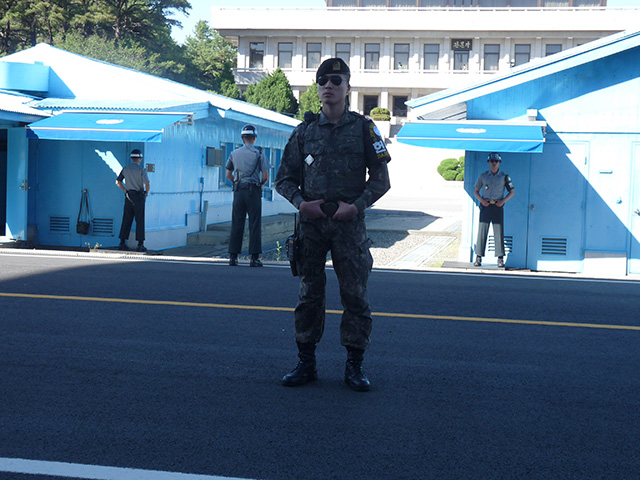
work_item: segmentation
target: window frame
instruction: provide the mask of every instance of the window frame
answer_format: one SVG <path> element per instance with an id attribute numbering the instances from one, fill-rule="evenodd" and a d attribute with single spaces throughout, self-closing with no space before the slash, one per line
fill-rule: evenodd
<path id="1" fill-rule="evenodd" d="M 499 70 L 500 55 L 500 44 L 485 44 L 483 51 L 483 71 L 488 72 L 493 72 Z M 489 56 L 492 58 L 495 56 L 495 64 L 488 63 L 492 66 L 495 65 L 495 68 L 487 68 Z M 497 47 L 497 52 L 488 52 L 486 47 Z"/>
<path id="2" fill-rule="evenodd" d="M 522 65 L 531 61 L 531 44 L 515 44 L 514 49 L 514 60 L 513 67 L 517 66 Z M 527 53 L 519 52 L 519 47 L 527 47 Z M 526 56 L 527 60 L 525 61 L 519 61 L 518 58 L 522 56 Z"/>
<path id="3" fill-rule="evenodd" d="M 306 69 L 317 69 L 322 62 L 322 43 L 318 42 L 306 42 Z M 310 63 L 311 53 L 317 54 L 317 62 Z M 317 46 L 319 50 L 310 50 L 310 46 Z"/>
<path id="4" fill-rule="evenodd" d="M 439 71 L 440 51 L 440 44 L 436 43 L 429 44 L 423 44 L 423 71 Z M 427 58 L 435 55 L 435 63 L 429 65 L 435 65 L 435 68 L 427 68 Z M 427 52 L 427 47 L 435 47 L 436 52 Z"/>
<path id="5" fill-rule="evenodd" d="M 341 42 L 336 42 L 335 47 L 335 56 L 336 58 L 340 58 L 348 64 L 350 63 L 351 49 L 351 43 Z M 339 46 L 348 46 L 348 50 L 347 51 L 341 50 L 339 50 Z M 345 53 L 347 58 L 342 57 Z"/>
<path id="6" fill-rule="evenodd" d="M 365 49 L 364 62 L 365 60 L 364 70 L 374 71 L 375 70 L 380 70 L 380 57 L 381 47 L 380 43 L 365 43 Z M 373 64 L 373 57 L 369 58 L 370 55 L 375 55 L 375 66 L 369 67 L 368 65 L 369 63 Z M 373 46 L 377 47 L 377 50 L 369 50 L 369 47 L 373 47 Z"/>
<path id="7" fill-rule="evenodd" d="M 394 71 L 409 71 L 410 51 L 410 44 L 406 43 L 395 43 L 394 46 Z M 406 55 L 406 63 L 405 68 L 398 68 L 398 55 Z M 400 51 L 397 49 L 400 47 L 406 47 L 406 52 Z"/>
<path id="8" fill-rule="evenodd" d="M 249 47 L 249 69 L 263 69 L 264 67 L 265 41 L 260 42 L 250 42 Z M 255 61 L 259 53 L 261 59 L 258 66 Z M 263 45 L 261 50 L 254 49 L 254 45 Z"/>
<path id="9" fill-rule="evenodd" d="M 278 42 L 278 53 L 277 64 L 279 68 L 284 69 L 293 69 L 293 42 Z M 289 66 L 283 65 L 281 59 L 283 53 L 289 53 Z M 286 46 L 284 45 L 288 45 L 292 48 L 290 50 L 286 50 L 282 49 L 282 46 Z"/>

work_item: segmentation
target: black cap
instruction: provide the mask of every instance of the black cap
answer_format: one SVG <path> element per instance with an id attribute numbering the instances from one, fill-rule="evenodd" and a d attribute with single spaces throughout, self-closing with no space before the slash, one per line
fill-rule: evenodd
<path id="1" fill-rule="evenodd" d="M 501 156 L 497 153 L 494 152 L 489 154 L 487 161 L 495 160 L 501 162 Z"/>
<path id="2" fill-rule="evenodd" d="M 321 75 L 334 74 L 341 74 L 350 75 L 350 70 L 348 65 L 340 58 L 331 58 L 326 60 L 321 64 L 316 73 L 316 81 Z"/>
<path id="3" fill-rule="evenodd" d="M 133 151 L 132 149 L 130 156 L 133 158 L 141 158 L 143 157 L 142 152 L 138 149 L 134 149 Z"/>
<path id="4" fill-rule="evenodd" d="M 250 124 L 248 124 L 243 127 L 241 132 L 241 136 L 257 136 L 257 132 L 256 127 Z"/>

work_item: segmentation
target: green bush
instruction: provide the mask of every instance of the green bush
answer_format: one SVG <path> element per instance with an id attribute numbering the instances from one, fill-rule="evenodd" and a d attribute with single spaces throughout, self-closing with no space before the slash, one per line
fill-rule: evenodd
<path id="1" fill-rule="evenodd" d="M 465 157 L 463 156 L 458 159 L 452 158 L 444 159 L 437 168 L 438 173 L 447 181 L 464 181 L 464 175 Z"/>
<path id="2" fill-rule="evenodd" d="M 376 107 L 371 110 L 370 114 L 371 118 L 375 121 L 389 121 L 391 117 L 390 115 L 390 111 L 386 108 Z"/>

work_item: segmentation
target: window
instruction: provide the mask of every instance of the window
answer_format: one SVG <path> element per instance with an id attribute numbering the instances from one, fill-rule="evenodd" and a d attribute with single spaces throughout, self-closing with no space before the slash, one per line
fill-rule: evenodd
<path id="1" fill-rule="evenodd" d="M 467 71 L 469 62 L 469 51 L 465 50 L 454 51 L 454 70 L 459 71 Z"/>
<path id="2" fill-rule="evenodd" d="M 364 95 L 363 99 L 364 107 L 364 113 L 365 115 L 369 115 L 372 109 L 377 108 L 378 106 L 378 100 L 379 100 L 377 95 Z"/>
<path id="3" fill-rule="evenodd" d="M 416 4 L 415 0 L 391 0 L 389 6 L 395 8 L 414 7 L 417 5 Z"/>
<path id="4" fill-rule="evenodd" d="M 222 187 L 231 187 L 232 185 L 226 177 L 226 165 L 228 160 L 231 153 L 235 148 L 233 143 L 225 143 L 221 145 L 223 150 L 224 160 L 224 166 L 218 168 L 219 173 L 218 184 L 219 188 Z"/>
<path id="5" fill-rule="evenodd" d="M 424 70 L 438 70 L 439 54 L 439 44 L 424 44 Z"/>
<path id="6" fill-rule="evenodd" d="M 264 46 L 264 42 L 250 42 L 250 57 L 249 68 L 255 68 L 259 69 L 263 68 Z"/>
<path id="7" fill-rule="evenodd" d="M 531 46 L 528 44 L 515 44 L 515 61 L 514 66 L 518 66 L 526 63 L 530 61 L 530 56 Z"/>
<path id="8" fill-rule="evenodd" d="M 393 115 L 397 117 L 407 117 L 407 107 L 404 103 L 408 101 L 408 96 L 393 96 Z"/>
<path id="9" fill-rule="evenodd" d="M 500 44 L 486 44 L 484 47 L 484 71 L 497 71 L 499 68 Z"/>
<path id="10" fill-rule="evenodd" d="M 350 59 L 351 45 L 350 43 L 336 43 L 335 50 L 335 58 L 341 58 L 345 63 L 349 64 Z"/>
<path id="11" fill-rule="evenodd" d="M 307 69 L 315 69 L 319 67 L 321 63 L 321 43 L 307 43 Z"/>
<path id="12" fill-rule="evenodd" d="M 560 44 L 547 44 L 545 48 L 545 56 L 553 55 L 562 51 L 562 45 Z"/>
<path id="13" fill-rule="evenodd" d="M 387 3 L 386 0 L 361 0 L 361 6 L 364 7 L 386 7 Z"/>
<path id="14" fill-rule="evenodd" d="M 365 70 L 375 70 L 379 69 L 380 44 L 365 44 Z"/>
<path id="15" fill-rule="evenodd" d="M 409 66 L 409 44 L 394 44 L 394 70 L 408 70 Z"/>
<path id="16" fill-rule="evenodd" d="M 278 66 L 284 69 L 288 69 L 292 68 L 293 43 L 289 42 L 278 43 Z"/>

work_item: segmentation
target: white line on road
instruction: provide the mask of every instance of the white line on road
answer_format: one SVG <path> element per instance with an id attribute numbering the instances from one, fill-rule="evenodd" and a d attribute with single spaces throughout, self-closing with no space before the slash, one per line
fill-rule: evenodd
<path id="1" fill-rule="evenodd" d="M 24 474 L 56 476 L 66 478 L 77 478 L 93 480 L 219 480 L 249 480 L 227 477 L 149 470 L 68 463 L 22 459 L 0 457 L 0 472 L 6 472 Z"/>

